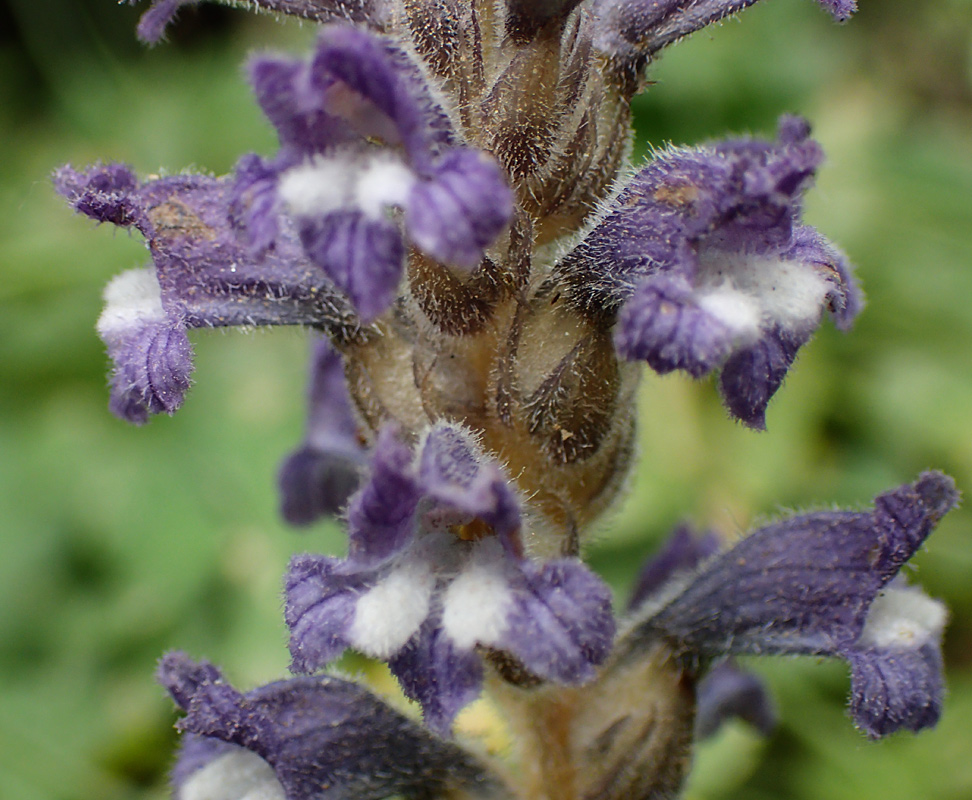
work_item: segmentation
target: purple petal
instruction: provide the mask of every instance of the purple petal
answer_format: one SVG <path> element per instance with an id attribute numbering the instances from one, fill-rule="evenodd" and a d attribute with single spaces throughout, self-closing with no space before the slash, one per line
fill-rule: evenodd
<path id="1" fill-rule="evenodd" d="M 112 363 L 110 410 L 118 416 L 138 425 L 147 421 L 149 414 L 164 413 L 172 414 L 179 408 L 189 387 L 193 367 L 191 347 L 183 324 L 178 318 L 174 319 L 163 310 L 158 282 L 151 270 L 132 270 L 120 275 L 111 282 L 105 293 L 106 307 L 98 322 L 97 329 L 106 346 Z"/>
<path id="2" fill-rule="evenodd" d="M 697 705 L 695 725 L 696 739 L 705 739 L 715 734 L 723 723 L 734 717 L 744 720 L 764 735 L 769 735 L 776 723 L 776 713 L 763 682 L 754 675 L 741 669 L 730 660 L 713 668 L 697 685 Z"/>
<path id="3" fill-rule="evenodd" d="M 512 194 L 498 165 L 484 153 L 474 150 L 457 148 L 449 152 L 436 166 L 432 177 L 415 185 L 408 200 L 405 222 L 409 237 L 419 249 L 438 261 L 470 270 L 479 264 L 485 248 L 492 243 L 512 218 L 513 208 Z"/>
<path id="4" fill-rule="evenodd" d="M 414 537 L 414 517 L 421 495 L 421 490 L 413 474 L 411 449 L 399 440 L 396 430 L 389 426 L 381 431 L 373 451 L 369 478 L 357 494 L 352 497 L 348 512 L 349 556 L 362 564 L 379 562 L 402 550 Z"/>
<path id="5" fill-rule="evenodd" d="M 195 685 L 187 702 L 179 702 L 188 713 L 179 726 L 187 732 L 243 747 L 262 758 L 271 768 L 289 800 L 356 798 L 381 798 L 395 793 L 414 798 L 466 793 L 472 797 L 494 797 L 502 795 L 501 783 L 470 755 L 456 745 L 436 738 L 355 684 L 332 677 L 300 678 L 272 683 L 242 695 L 218 677 Z M 195 665 L 179 653 L 164 658 L 162 684 L 183 694 L 182 671 L 193 672 Z M 233 757 L 233 750 L 218 757 Z"/>
<path id="6" fill-rule="evenodd" d="M 483 669 L 479 655 L 472 650 L 458 648 L 444 633 L 438 615 L 427 619 L 419 631 L 394 658 L 389 660 L 389 667 L 400 682 L 407 697 L 421 704 L 425 725 L 440 737 L 448 735 L 455 717 L 460 710 L 478 697 L 483 682 Z"/>
<path id="7" fill-rule="evenodd" d="M 659 553 L 653 556 L 643 567 L 637 579 L 628 604 L 629 610 L 635 610 L 651 599 L 665 587 L 672 579 L 696 570 L 700 564 L 718 552 L 720 548 L 720 539 L 712 532 L 697 537 L 688 525 L 679 525 L 672 534 Z"/>
<path id="8" fill-rule="evenodd" d="M 591 681 L 596 673 L 594 667 L 604 662 L 611 650 L 615 632 L 615 623 L 611 608 L 611 593 L 607 586 L 579 560 L 562 559 L 540 565 L 525 561 L 521 563 L 522 584 L 514 587 L 513 605 L 508 618 L 508 628 L 497 644 L 518 658 L 531 672 L 542 678 L 573 685 Z"/>
<path id="9" fill-rule="evenodd" d="M 643 281 L 622 308 L 615 331 L 615 345 L 620 355 L 629 360 L 644 360 L 660 375 L 681 368 L 698 379 L 721 365 L 731 351 L 734 337 L 729 326 L 699 305 L 690 286 L 685 280 L 662 275 Z"/>
<path id="10" fill-rule="evenodd" d="M 310 673 L 332 661 L 349 646 L 351 628 L 359 595 L 380 578 L 377 572 L 363 570 L 346 574 L 345 562 L 321 556 L 299 555 L 291 560 L 285 583 L 285 620 L 290 632 L 291 670 L 296 673 Z"/>
<path id="11" fill-rule="evenodd" d="M 142 14 L 136 29 L 137 35 L 140 40 L 148 44 L 155 44 L 163 38 L 167 27 L 171 24 L 180 8 L 183 6 L 197 3 L 200 0 L 155 0 L 150 8 Z"/>
<path id="12" fill-rule="evenodd" d="M 419 462 L 419 481 L 423 492 L 445 506 L 486 522 L 507 542 L 520 529 L 520 511 L 516 494 L 495 461 L 485 456 L 466 431 L 453 425 L 441 423 L 434 427 L 425 440 Z"/>
<path id="13" fill-rule="evenodd" d="M 303 218 L 300 222 L 300 236 L 306 253 L 350 299 L 363 321 L 369 322 L 387 310 L 395 299 L 404 264 L 405 250 L 400 234 L 395 225 L 384 219 L 369 219 L 362 213 L 355 211 L 339 211 L 320 218 Z"/>
<path id="14" fill-rule="evenodd" d="M 435 143 L 447 138 L 448 121 L 429 91 L 418 69 L 403 52 L 393 48 L 387 41 L 365 31 L 347 26 L 329 26 L 322 31 L 311 67 L 312 79 L 320 85 L 329 87 L 328 106 L 333 113 L 345 119 L 363 136 L 382 139 L 389 145 L 403 145 L 413 166 L 420 171 L 427 170 Z M 338 91 L 338 87 L 330 88 L 331 81 L 337 81 L 353 94 Z M 362 98 L 368 105 L 360 104 Z"/>
<path id="15" fill-rule="evenodd" d="M 809 339 L 810 333 L 800 333 L 777 328 L 768 331 L 754 344 L 733 354 L 724 364 L 720 377 L 720 391 L 727 408 L 733 416 L 752 428 L 758 430 L 765 430 L 765 411 L 769 401 L 780 386 L 800 347 Z"/>
<path id="16" fill-rule="evenodd" d="M 850 651 L 845 655 L 851 666 L 851 692 L 850 711 L 856 725 L 871 738 L 879 738 L 904 728 L 915 732 L 935 725 L 940 718 L 944 693 L 943 665 L 940 643 L 930 642 L 914 649 L 888 648 Z"/>
<path id="17" fill-rule="evenodd" d="M 325 108 L 322 88 L 312 85 L 310 67 L 305 61 L 274 56 L 260 56 L 251 60 L 249 67 L 250 80 L 257 99 L 264 113 L 277 130 L 281 145 L 290 157 L 294 157 L 323 152 L 342 143 L 355 140 L 356 135 L 346 121 L 328 112 Z"/>
<path id="18" fill-rule="evenodd" d="M 833 275 L 832 283 L 833 289 L 828 296 L 829 310 L 837 328 L 842 331 L 848 331 L 865 304 L 863 294 L 853 274 L 852 268 L 844 255 L 813 228 L 808 226 L 802 226 L 795 229 L 791 246 L 782 256 L 784 260 L 813 265 L 822 271 L 830 271 Z"/>
<path id="19" fill-rule="evenodd" d="M 335 515 L 343 509 L 351 495 L 358 488 L 366 452 L 359 441 L 344 375 L 342 358 L 326 339 L 316 342 L 313 359 L 308 427 L 304 444 L 284 462 L 278 476 L 281 497 L 282 515 L 293 525 L 307 525 L 323 515 Z"/>

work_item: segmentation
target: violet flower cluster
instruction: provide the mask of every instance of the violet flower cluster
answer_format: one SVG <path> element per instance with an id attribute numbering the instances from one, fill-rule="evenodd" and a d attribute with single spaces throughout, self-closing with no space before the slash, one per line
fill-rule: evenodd
<path id="1" fill-rule="evenodd" d="M 870 738 L 934 725 L 941 711 L 944 608 L 899 574 L 958 496 L 951 479 L 931 472 L 877 497 L 871 511 L 803 513 L 762 527 L 731 546 L 683 526 L 644 568 L 626 610 L 614 612 L 610 590 L 581 560 L 589 530 L 618 497 L 633 459 L 635 391 L 643 367 L 704 378 L 714 372 L 729 416 L 754 429 L 764 428 L 766 406 L 825 315 L 846 330 L 861 307 L 861 295 L 843 254 L 801 219 L 801 200 L 823 158 L 805 120 L 784 116 L 774 139 L 742 138 L 659 151 L 642 167 L 629 166 L 630 104 L 661 49 L 751 4 L 756 0 L 252 0 L 251 7 L 322 23 L 314 51 L 304 59 L 262 54 L 250 60 L 248 78 L 281 143 L 274 156 L 245 155 L 228 177 L 188 174 L 143 179 L 118 163 L 57 171 L 55 185 L 79 213 L 141 233 L 152 263 L 113 280 L 97 327 L 113 363 L 110 409 L 136 425 L 182 406 L 193 370 L 190 328 L 295 324 L 315 330 L 306 438 L 279 471 L 283 515 L 297 526 L 335 515 L 347 522 L 347 556 L 296 555 L 284 580 L 293 677 L 241 693 L 212 665 L 175 652 L 162 658 L 158 678 L 185 713 L 172 788 L 180 800 L 362 800 L 387 797 L 630 800 L 673 797 L 684 780 L 693 744 L 733 715 L 769 731 L 775 714 L 760 681 L 731 659 L 738 654 L 797 654 L 840 658 L 851 667 L 851 719 Z M 485 691 L 500 706 L 516 747 L 503 764 L 452 736 L 456 714 Z M 347 648 L 384 662 L 422 713 L 421 723 L 328 668 Z M 141 39 L 156 43 L 187 0 L 155 0 L 138 25 Z M 839 21 L 852 15 L 853 0 L 818 0 Z"/>

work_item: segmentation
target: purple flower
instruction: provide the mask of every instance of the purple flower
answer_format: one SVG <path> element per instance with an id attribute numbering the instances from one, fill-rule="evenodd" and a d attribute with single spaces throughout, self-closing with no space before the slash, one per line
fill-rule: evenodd
<path id="1" fill-rule="evenodd" d="M 393 794 L 415 799 L 461 792 L 469 798 L 500 798 L 509 796 L 500 780 L 484 764 L 454 744 L 437 739 L 356 684 L 333 677 L 299 678 L 272 683 L 243 694 L 224 682 L 220 672 L 208 662 L 194 663 L 181 653 L 170 653 L 161 660 L 157 678 L 187 715 L 177 725 L 186 734 L 172 776 L 176 800 L 206 797 L 233 798 L 258 797 L 270 800 L 380 799 Z"/>
<path id="2" fill-rule="evenodd" d="M 383 313 L 395 299 L 407 254 L 400 227 L 404 227 L 409 242 L 432 258 L 467 273 L 478 266 L 486 249 L 509 223 L 513 210 L 511 194 L 497 164 L 483 152 L 458 144 L 449 121 L 415 63 L 390 41 L 355 28 L 336 26 L 323 29 L 314 55 L 307 63 L 273 56 L 254 59 L 250 72 L 258 100 L 278 132 L 282 149 L 273 163 L 245 161 L 239 173 L 238 194 L 253 199 L 245 222 L 257 247 L 266 246 L 280 214 L 293 218 L 306 253 L 347 295 L 367 322 Z"/>
<path id="3" fill-rule="evenodd" d="M 200 175 L 183 175 L 138 182 L 131 169 L 120 165 L 105 165 L 80 172 L 65 166 L 54 176 L 57 189 L 80 212 L 100 222 L 138 229 L 145 237 L 155 268 L 127 271 L 112 282 L 105 293 L 106 307 L 97 325 L 113 363 L 111 411 L 134 423 L 146 422 L 149 413 L 172 413 L 181 406 L 192 369 L 191 349 L 185 330 L 203 327 L 272 325 L 312 325 L 342 336 L 358 327 L 354 316 L 331 282 L 304 257 L 293 235 L 280 237 L 275 250 L 255 259 L 238 235 L 229 211 L 230 186 L 226 180 Z"/>
<path id="4" fill-rule="evenodd" d="M 795 654 L 836 656 L 851 665 L 851 713 L 857 726 L 873 738 L 904 728 L 916 731 L 934 724 L 940 714 L 943 690 L 940 643 L 945 617 L 944 607 L 895 576 L 907 560 L 915 553 L 941 517 L 959 500 L 952 480 L 938 473 L 925 473 L 915 482 L 877 497 L 873 512 L 822 512 L 800 515 L 760 528 L 721 555 L 706 562 L 676 596 L 658 608 L 649 606 L 647 616 L 618 648 L 635 652 L 647 641 L 663 639 L 687 659 L 710 659 L 732 654 Z"/>
<path id="5" fill-rule="evenodd" d="M 732 140 L 693 150 L 677 149 L 661 154 L 631 180 L 607 211 L 603 219 L 558 266 L 575 304 L 591 317 L 617 323 L 614 334 L 619 353 L 630 360 L 644 360 L 660 374 L 679 369 L 699 378 L 721 367 L 720 389 L 730 413 L 753 428 L 763 428 L 766 405 L 781 383 L 799 348 L 809 339 L 827 308 L 841 328 L 848 327 L 862 302 L 844 258 L 814 230 L 799 223 L 800 198 L 823 155 L 803 120 L 782 118 L 777 143 L 746 139 Z"/>
<path id="6" fill-rule="evenodd" d="M 408 695 L 422 704 L 427 724 L 435 730 L 447 731 L 455 714 L 478 694 L 483 677 L 480 652 L 505 654 L 538 678 L 572 685 L 590 681 L 609 651 L 614 630 L 609 593 L 604 585 L 575 558 L 538 563 L 523 555 L 519 501 L 497 464 L 485 457 L 465 430 L 441 423 L 428 433 L 415 456 L 390 428 L 382 433 L 374 453 L 370 479 L 352 500 L 348 511 L 349 555 L 344 559 L 308 555 L 295 557 L 288 577 L 286 617 L 296 672 L 309 672 L 330 662 L 348 646 L 388 662 Z"/>

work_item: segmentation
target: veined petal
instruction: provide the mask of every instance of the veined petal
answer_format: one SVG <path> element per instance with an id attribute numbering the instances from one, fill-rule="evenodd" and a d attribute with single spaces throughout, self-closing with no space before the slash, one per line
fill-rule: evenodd
<path id="1" fill-rule="evenodd" d="M 285 797 L 289 800 L 340 800 L 349 798 L 377 800 L 393 794 L 416 799 L 461 793 L 472 798 L 499 798 L 509 796 L 502 784 L 489 769 L 457 745 L 436 738 L 354 683 L 331 677 L 298 678 L 269 684 L 243 694 L 224 682 L 217 671 L 215 679 L 198 682 L 193 676 L 185 686 L 183 674 L 194 676 L 199 667 L 182 654 L 171 653 L 160 664 L 160 680 L 187 713 L 178 726 L 193 738 L 186 744 L 183 757 L 193 758 L 195 770 L 176 765 L 175 776 L 184 778 L 177 787 L 180 800 L 197 800 L 205 784 L 224 792 L 229 786 L 218 778 L 226 777 L 242 790 L 261 789 L 270 798 Z M 218 800 L 243 800 L 246 795 L 220 794 Z M 199 744 L 213 740 L 234 746 L 230 748 Z"/>
<path id="2" fill-rule="evenodd" d="M 399 681 L 406 696 L 420 704 L 425 725 L 439 736 L 448 737 L 453 722 L 459 711 L 478 697 L 481 691 L 484 673 L 480 656 L 472 650 L 459 647 L 446 634 L 438 614 L 432 614 L 405 646 L 389 662 L 389 668 Z"/>
<path id="3" fill-rule="evenodd" d="M 362 564 L 379 563 L 403 550 L 415 537 L 414 518 L 422 493 L 412 467 L 413 454 L 410 448 L 398 438 L 397 430 L 388 425 L 380 433 L 372 453 L 369 478 L 352 498 L 348 511 L 349 557 Z"/>
<path id="4" fill-rule="evenodd" d="M 642 282 L 622 308 L 615 334 L 615 344 L 619 353 L 629 360 L 642 360 L 662 375 L 680 368 L 698 379 L 721 365 L 732 351 L 734 337 L 731 326 L 701 303 L 685 278 L 662 276 Z"/>
<path id="5" fill-rule="evenodd" d="M 304 218 L 300 220 L 300 237 L 308 256 L 350 299 L 363 321 L 370 322 L 389 308 L 396 296 L 404 265 L 405 248 L 396 225 L 384 219 L 368 219 L 361 211 L 334 211 L 321 218 Z"/>
<path id="6" fill-rule="evenodd" d="M 377 582 L 381 574 L 380 570 L 346 570 L 344 562 L 337 559 L 320 556 L 300 555 L 292 558 L 285 582 L 285 621 L 290 631 L 291 669 L 297 673 L 310 673 L 332 661 L 348 647 L 350 628 L 354 621 L 356 604 L 359 595 Z"/>
<path id="7" fill-rule="evenodd" d="M 484 153 L 474 150 L 457 148 L 448 152 L 435 167 L 433 177 L 414 184 L 407 204 L 405 222 L 410 240 L 422 251 L 438 261 L 470 270 L 477 266 L 482 258 L 484 249 L 493 242 L 512 218 L 513 210 L 512 194 L 497 163 Z"/>
<path id="8" fill-rule="evenodd" d="M 444 113 L 432 96 L 419 69 L 404 52 L 392 46 L 389 41 L 358 28 L 336 25 L 323 28 L 311 65 L 312 79 L 327 85 L 326 100 L 328 109 L 344 119 L 364 137 L 377 138 L 389 145 L 402 145 L 412 166 L 421 173 L 428 169 L 437 146 L 451 140 L 450 126 Z"/>
<path id="9" fill-rule="evenodd" d="M 192 351 L 184 324 L 178 317 L 174 318 L 163 309 L 159 284 L 153 271 L 148 268 L 122 273 L 110 282 L 105 293 L 106 306 L 97 324 L 98 332 L 104 342 L 114 366 L 111 378 L 110 408 L 114 414 L 132 423 L 141 424 L 147 421 L 149 414 L 162 413 L 172 414 L 180 407 L 190 384 L 190 376 L 193 370 Z"/>
<path id="10" fill-rule="evenodd" d="M 525 560 L 519 564 L 519 580 L 513 584 L 513 602 L 506 630 L 499 640 L 499 646 L 519 659 L 529 671 L 542 678 L 570 685 L 583 684 L 594 678 L 597 666 L 604 662 L 611 650 L 615 632 L 615 623 L 611 608 L 611 591 L 585 564 L 575 559 L 562 559 L 539 564 Z"/>

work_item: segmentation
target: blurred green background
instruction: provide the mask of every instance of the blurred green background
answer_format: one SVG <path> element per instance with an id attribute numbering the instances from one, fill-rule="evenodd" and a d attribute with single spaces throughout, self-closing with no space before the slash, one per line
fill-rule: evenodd
<path id="1" fill-rule="evenodd" d="M 220 663 L 241 687 L 284 675 L 287 659 L 278 588 L 287 559 L 295 549 L 342 552 L 341 532 L 325 524 L 304 535 L 285 529 L 275 517 L 274 475 L 279 458 L 301 437 L 306 340 L 300 331 L 198 334 L 196 384 L 180 414 L 135 430 L 106 413 L 105 356 L 93 330 L 106 280 L 146 259 L 140 240 L 73 216 L 53 194 L 47 175 L 62 162 L 127 161 L 143 174 L 192 166 L 221 174 L 245 151 L 273 152 L 275 139 L 252 101 L 239 66 L 254 48 L 307 49 L 314 30 L 215 6 L 185 11 L 168 44 L 148 50 L 131 34 L 140 11 L 105 0 L 5 0 L 0 11 L 0 560 L 0 798 L 7 800 L 109 800 L 162 798 L 173 741 L 173 710 L 151 678 L 157 656 L 175 646 Z M 703 140 L 734 131 L 772 132 L 778 113 L 806 114 L 830 156 L 809 199 L 808 218 L 849 252 L 870 303 L 850 336 L 824 326 L 768 410 L 769 433 L 755 434 L 727 420 L 710 383 L 694 385 L 684 377 L 647 378 L 642 399 L 642 463 L 626 503 L 605 527 L 592 555 L 595 565 L 623 593 L 637 563 L 683 517 L 733 533 L 784 509 L 866 504 L 874 495 L 932 466 L 950 472 L 968 493 L 972 485 L 972 1 L 862 0 L 862 13 L 841 29 L 808 0 L 773 0 L 673 48 L 652 73 L 657 83 L 639 103 L 637 148 Z M 702 748 L 688 797 L 703 799 L 962 800 L 972 797 L 972 540 L 968 510 L 950 513 L 915 563 L 921 582 L 953 609 L 945 647 L 951 694 L 938 730 L 871 744 L 854 731 L 844 711 L 848 680 L 843 664 L 799 660 L 756 661 L 777 697 L 782 723 L 765 741 L 736 725 Z"/>

